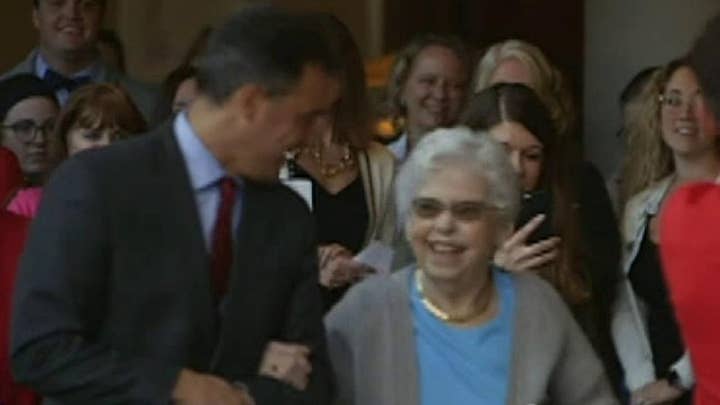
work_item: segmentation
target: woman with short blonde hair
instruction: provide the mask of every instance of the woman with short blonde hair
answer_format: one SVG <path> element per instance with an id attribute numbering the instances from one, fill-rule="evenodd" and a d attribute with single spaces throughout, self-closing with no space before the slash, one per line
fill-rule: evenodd
<path id="1" fill-rule="evenodd" d="M 550 63 L 542 51 L 537 47 L 525 41 L 512 39 L 495 44 L 488 49 L 477 64 L 473 84 L 473 92 L 479 92 L 495 83 L 503 81 L 520 82 L 529 86 L 534 90 L 549 110 L 557 131 L 561 135 L 573 136 L 577 118 L 571 94 L 566 81 L 562 74 L 555 66 Z M 513 80 L 498 80 L 502 78 L 495 76 L 499 73 L 498 69 L 505 61 L 519 61 L 525 69 L 524 75 L 530 76 L 522 80 L 518 77 Z"/>

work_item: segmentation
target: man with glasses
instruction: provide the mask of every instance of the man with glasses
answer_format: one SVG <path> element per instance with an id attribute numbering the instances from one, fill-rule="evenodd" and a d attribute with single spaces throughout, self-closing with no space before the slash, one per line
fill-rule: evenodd
<path id="1" fill-rule="evenodd" d="M 41 79 L 29 74 L 22 74 L 0 81 L 0 145 L 9 149 L 17 156 L 28 186 L 39 185 L 43 180 L 49 167 L 49 145 L 48 138 L 58 114 L 58 106 L 54 93 Z"/>
<path id="2" fill-rule="evenodd" d="M 105 82 L 117 84 L 127 89 L 136 105 L 147 119 L 154 106 L 156 95 L 145 86 L 127 77 L 102 61 L 98 48 L 98 39 L 106 4 L 106 0 L 33 0 L 32 22 L 38 32 L 39 44 L 26 59 L 9 72 L 6 76 L 22 73 L 31 73 L 44 80 L 55 92 L 60 104 L 64 104 L 75 89 L 83 84 Z"/>

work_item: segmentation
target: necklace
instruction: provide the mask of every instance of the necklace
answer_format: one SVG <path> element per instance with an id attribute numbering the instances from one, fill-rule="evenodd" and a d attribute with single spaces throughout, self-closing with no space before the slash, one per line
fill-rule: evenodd
<path id="1" fill-rule="evenodd" d="M 491 277 L 479 293 L 487 297 L 483 303 L 479 306 L 478 310 L 473 313 L 465 315 L 458 315 L 450 314 L 438 307 L 425 296 L 420 277 L 421 270 L 417 269 L 415 278 L 416 286 L 419 293 L 421 302 L 428 311 L 434 316 L 444 322 L 449 323 L 461 324 L 478 317 L 486 311 L 491 303 L 493 294 L 485 294 L 487 289 L 493 285 Z"/>
<path id="2" fill-rule="evenodd" d="M 318 146 L 304 148 L 309 152 L 314 161 L 318 164 L 320 173 L 324 178 L 332 178 L 348 170 L 352 169 L 355 165 L 353 155 L 349 143 L 345 143 L 342 145 L 343 149 L 343 154 L 338 162 L 325 162 L 322 155 L 322 149 Z"/>

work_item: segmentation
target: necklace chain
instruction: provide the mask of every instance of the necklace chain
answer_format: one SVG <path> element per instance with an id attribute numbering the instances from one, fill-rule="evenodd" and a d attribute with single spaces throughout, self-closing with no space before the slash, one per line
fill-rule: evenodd
<path id="1" fill-rule="evenodd" d="M 319 166 L 320 174 L 327 179 L 332 178 L 350 169 L 354 168 L 355 164 L 354 158 L 349 143 L 345 143 L 342 145 L 343 149 L 343 154 L 339 161 L 335 162 L 326 162 L 323 158 L 322 150 L 320 146 L 307 147 L 303 150 L 308 152 L 313 159 Z"/>
<path id="2" fill-rule="evenodd" d="M 421 280 L 421 271 L 418 269 L 415 277 L 416 287 L 420 296 L 420 299 L 425 308 L 434 316 L 444 322 L 449 323 L 461 324 L 478 317 L 487 310 L 492 300 L 492 294 L 485 294 L 487 297 L 478 310 L 466 315 L 455 315 L 441 309 L 425 296 Z M 492 280 L 489 280 L 479 293 L 482 294 L 492 285 Z"/>

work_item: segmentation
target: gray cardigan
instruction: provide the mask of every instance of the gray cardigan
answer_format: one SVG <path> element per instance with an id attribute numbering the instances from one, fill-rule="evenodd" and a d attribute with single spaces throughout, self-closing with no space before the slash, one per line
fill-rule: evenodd
<path id="1" fill-rule="evenodd" d="M 353 287 L 325 318 L 329 351 L 338 386 L 336 405 L 420 405 L 419 374 L 409 292 L 409 277 L 410 267 L 388 276 L 374 276 Z M 515 276 L 517 303 L 508 405 L 550 404 L 559 405 L 606 405 L 617 404 L 600 362 L 592 350 L 591 346 L 560 297 L 547 283 L 533 275 L 519 275 Z"/>

